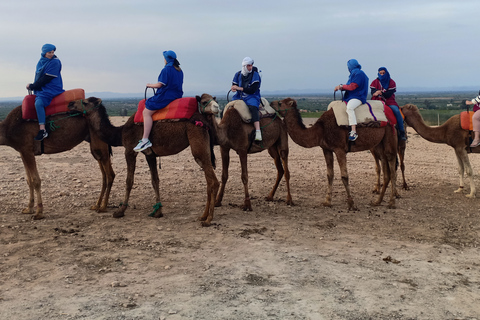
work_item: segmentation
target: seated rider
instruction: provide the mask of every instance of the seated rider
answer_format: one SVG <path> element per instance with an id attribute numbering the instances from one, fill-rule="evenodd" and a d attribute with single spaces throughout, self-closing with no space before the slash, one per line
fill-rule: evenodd
<path id="1" fill-rule="evenodd" d="M 261 141 L 262 138 L 259 120 L 259 106 L 261 102 L 260 87 L 261 83 L 261 79 L 257 69 L 253 67 L 254 61 L 251 57 L 245 57 L 242 62 L 242 70 L 235 74 L 232 82 L 231 91 L 236 93 L 235 94 L 232 99 L 235 100 L 243 100 L 249 108 L 256 133 L 255 137 L 255 141 Z"/>
<path id="2" fill-rule="evenodd" d="M 480 112 L 478 112 L 480 109 L 479 104 L 480 106 L 480 92 L 479 90 L 479 95 L 473 99 L 471 100 L 467 100 L 465 103 L 468 105 L 474 105 L 473 109 L 474 113 L 472 117 L 472 123 L 474 134 L 474 139 L 471 144 L 470 147 L 476 147 L 480 145 Z"/>
<path id="3" fill-rule="evenodd" d="M 334 88 L 335 91 L 339 90 L 346 91 L 344 97 L 344 101 L 347 102 L 347 111 L 349 124 L 351 128 L 348 138 L 351 141 L 355 141 L 358 137 L 356 130 L 357 121 L 354 110 L 359 106 L 366 103 L 368 92 L 368 78 L 365 73 L 361 70 L 361 66 L 356 59 L 352 59 L 347 62 L 347 66 L 350 74 L 346 85 L 339 85 Z"/>

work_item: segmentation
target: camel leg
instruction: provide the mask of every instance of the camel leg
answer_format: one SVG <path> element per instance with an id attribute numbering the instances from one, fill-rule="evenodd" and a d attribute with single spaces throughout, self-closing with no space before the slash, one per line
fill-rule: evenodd
<path id="1" fill-rule="evenodd" d="M 27 214 L 32 214 L 34 210 L 33 208 L 34 204 L 34 195 L 36 195 L 37 201 L 37 205 L 36 212 L 33 217 L 34 220 L 39 220 L 44 218 L 42 197 L 41 192 L 41 180 L 37 168 L 34 154 L 29 155 L 21 154 L 21 157 L 26 171 L 27 179 L 27 183 L 29 187 L 29 202 L 27 207 L 21 212 Z"/>
<path id="2" fill-rule="evenodd" d="M 272 189 L 268 195 L 268 196 L 264 199 L 268 201 L 273 201 L 273 198 L 275 193 L 284 174 L 284 169 L 277 149 L 274 145 L 268 149 L 268 152 L 273 159 L 277 170 L 277 175 L 275 183 Z"/>
<path id="3" fill-rule="evenodd" d="M 229 154 L 230 150 L 231 149 L 220 146 L 221 155 L 222 161 L 222 174 L 220 190 L 219 190 L 215 204 L 216 207 L 221 207 L 225 189 L 225 188 L 228 178 L 229 163 L 230 159 Z"/>
<path id="4" fill-rule="evenodd" d="M 403 186 L 402 186 L 404 190 L 409 190 L 409 188 L 406 182 L 405 175 L 405 168 L 404 159 L 405 155 L 406 143 L 405 141 L 399 141 L 398 144 L 399 144 L 398 149 L 398 153 L 400 162 L 400 166 L 403 180 Z"/>
<path id="5" fill-rule="evenodd" d="M 102 186 L 101 190 L 100 195 L 96 203 L 89 209 L 99 212 L 106 212 L 108 204 L 109 197 L 115 176 L 115 174 L 111 164 L 111 160 L 109 146 L 105 143 L 97 139 L 93 139 L 93 135 L 91 133 L 92 139 L 90 144 L 91 152 L 93 156 L 97 161 L 99 165 L 101 171 L 102 177 Z"/>
<path id="6" fill-rule="evenodd" d="M 212 160 L 210 154 L 209 142 L 208 144 L 202 146 L 202 147 L 191 144 L 191 150 L 196 162 L 200 165 L 204 172 L 207 185 L 207 200 L 205 208 L 203 215 L 198 219 L 202 222 L 202 226 L 206 227 L 210 226 L 214 215 L 215 202 L 219 187 L 219 183 L 214 171 L 213 166 Z"/>
<path id="7" fill-rule="evenodd" d="M 395 153 L 391 156 L 391 160 L 387 155 L 387 160 L 388 162 L 386 167 L 388 174 L 388 179 L 386 180 L 384 179 L 386 185 L 388 185 L 389 181 L 391 181 L 391 196 L 389 200 L 389 203 L 387 207 L 390 209 L 394 209 L 396 208 L 396 204 L 395 204 L 398 193 L 396 187 L 396 180 L 397 176 L 396 167 L 396 150 Z"/>
<path id="8" fill-rule="evenodd" d="M 248 178 L 247 157 L 247 153 L 245 152 L 238 152 L 240 160 L 241 166 L 241 172 L 242 170 L 241 176 L 242 182 L 244 186 L 244 190 L 245 196 L 244 203 L 243 208 L 242 206 L 243 211 L 252 211 L 251 201 L 250 198 L 248 188 Z"/>
<path id="9" fill-rule="evenodd" d="M 285 150 L 280 150 L 280 156 L 282 160 L 283 164 L 285 178 L 287 190 L 287 202 L 286 200 L 287 205 L 294 205 L 290 190 L 290 174 L 288 166 L 288 156 L 289 152 L 288 148 Z"/>
<path id="10" fill-rule="evenodd" d="M 322 149 L 324 154 L 325 162 L 326 160 L 327 172 L 327 179 L 328 183 L 327 188 L 327 193 L 325 201 L 323 203 L 324 206 L 331 207 L 332 205 L 332 193 L 333 189 L 334 169 L 334 159 L 333 154 L 330 150 Z"/>
<path id="11" fill-rule="evenodd" d="M 148 164 L 151 177 L 151 181 L 152 185 L 155 195 L 155 202 L 156 204 L 160 203 L 159 179 L 159 178 L 157 166 L 157 159 L 155 154 L 151 153 L 147 155 L 145 155 L 145 156 L 147 163 Z M 153 217 L 158 218 L 163 217 L 162 208 L 160 205 L 159 207 L 155 208 L 153 215 Z"/>
<path id="12" fill-rule="evenodd" d="M 357 210 L 356 206 L 354 204 L 353 198 L 351 195 L 351 193 L 349 185 L 349 180 L 347 166 L 347 161 L 345 152 L 341 151 L 343 152 L 337 152 L 336 155 L 337 157 L 337 161 L 339 165 L 341 174 L 341 178 L 344 185 L 346 191 L 347 197 L 348 210 Z"/>
<path id="13" fill-rule="evenodd" d="M 457 158 L 459 168 L 460 184 L 459 188 L 454 192 L 462 192 L 464 183 L 463 179 L 464 177 L 464 170 L 470 182 L 470 194 L 466 195 L 466 197 L 471 198 L 475 198 L 476 194 L 476 189 L 473 177 L 473 170 L 470 163 L 467 152 L 464 148 L 459 149 L 455 149 L 455 151 Z"/>
<path id="14" fill-rule="evenodd" d="M 374 158 L 375 164 L 376 180 L 376 184 L 373 190 L 372 189 L 372 193 L 378 194 L 380 192 L 381 186 L 381 181 L 380 183 L 381 175 L 381 171 L 380 162 L 374 150 L 369 150 L 371 151 Z"/>
<path id="15" fill-rule="evenodd" d="M 136 163 L 136 159 L 137 153 L 129 148 L 125 148 L 125 157 L 127 165 L 127 169 L 126 186 L 124 200 L 120 206 L 113 214 L 113 218 L 118 218 L 123 217 L 126 210 L 128 206 L 129 197 L 133 186 L 134 180 L 134 176 Z"/>

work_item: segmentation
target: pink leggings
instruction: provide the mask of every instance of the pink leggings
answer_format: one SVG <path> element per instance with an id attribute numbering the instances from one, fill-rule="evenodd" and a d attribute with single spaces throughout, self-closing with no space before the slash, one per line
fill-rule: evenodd
<path id="1" fill-rule="evenodd" d="M 474 114 L 472 118 L 473 130 L 475 132 L 480 132 L 480 110 L 477 110 Z"/>

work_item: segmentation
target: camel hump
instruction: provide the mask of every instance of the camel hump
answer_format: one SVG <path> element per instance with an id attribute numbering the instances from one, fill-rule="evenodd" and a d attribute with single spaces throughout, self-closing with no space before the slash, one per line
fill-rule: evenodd
<path id="1" fill-rule="evenodd" d="M 68 105 L 71 102 L 76 100 L 85 99 L 85 90 L 78 88 L 65 91 L 53 98 L 50 104 L 45 108 L 46 116 L 48 116 L 59 113 L 64 113 L 69 112 Z M 24 97 L 22 104 L 22 118 L 25 120 L 38 120 L 36 111 L 35 106 L 35 101 L 36 95 L 28 95 Z"/>
<path id="2" fill-rule="evenodd" d="M 367 103 L 361 105 L 355 109 L 355 113 L 357 120 L 357 124 L 362 124 L 372 122 L 384 122 L 385 126 L 388 120 L 385 114 L 385 105 L 382 101 L 376 100 L 367 100 Z M 348 126 L 348 116 L 346 110 L 346 101 L 333 101 L 328 105 L 328 110 L 333 109 L 336 120 L 338 126 Z"/>

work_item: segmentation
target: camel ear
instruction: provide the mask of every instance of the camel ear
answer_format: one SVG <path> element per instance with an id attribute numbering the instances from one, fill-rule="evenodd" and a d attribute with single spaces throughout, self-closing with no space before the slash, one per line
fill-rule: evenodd
<path id="1" fill-rule="evenodd" d="M 196 94 L 196 98 L 197 102 L 200 102 L 201 101 L 201 97 L 197 95 Z"/>
<path id="2" fill-rule="evenodd" d="M 290 107 L 293 107 L 294 103 L 294 101 L 292 100 L 287 103 Z"/>
<path id="3" fill-rule="evenodd" d="M 90 97 L 87 99 L 85 104 L 89 103 L 93 103 L 96 106 L 100 105 L 102 102 L 103 101 L 99 98 L 94 97 Z"/>
<path id="4" fill-rule="evenodd" d="M 213 97 L 213 100 L 217 102 L 216 97 Z"/>

